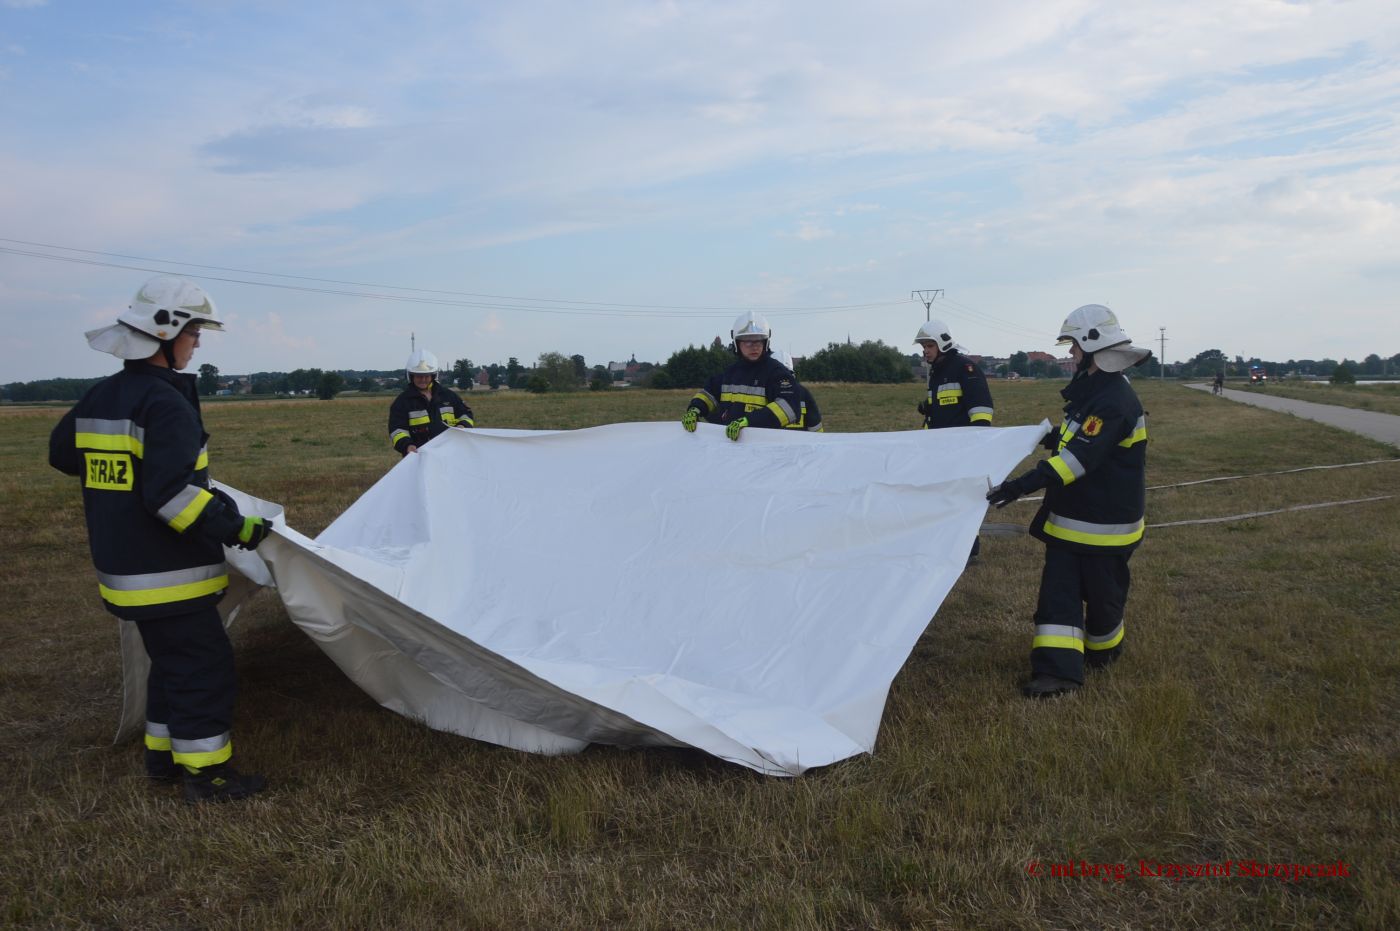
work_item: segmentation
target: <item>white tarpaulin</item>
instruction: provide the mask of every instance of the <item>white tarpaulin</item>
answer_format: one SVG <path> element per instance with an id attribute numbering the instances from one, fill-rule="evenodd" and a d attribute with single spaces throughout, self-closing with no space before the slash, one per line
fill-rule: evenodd
<path id="1" fill-rule="evenodd" d="M 1036 446 L 1047 426 L 829 435 L 753 428 L 731 443 L 721 428 L 702 423 L 693 435 L 673 423 L 633 423 L 564 432 L 452 430 L 403 460 L 313 541 L 282 525 L 259 549 L 290 615 L 352 679 L 383 705 L 438 728 L 533 752 L 575 752 L 590 743 L 690 746 L 768 774 L 797 774 L 872 749 L 890 684 L 961 571 L 986 509 L 985 492 Z"/>

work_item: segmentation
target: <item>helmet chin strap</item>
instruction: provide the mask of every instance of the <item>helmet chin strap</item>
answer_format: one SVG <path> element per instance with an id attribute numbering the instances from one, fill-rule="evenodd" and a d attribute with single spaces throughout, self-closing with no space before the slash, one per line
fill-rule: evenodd
<path id="1" fill-rule="evenodd" d="M 176 363 L 173 348 L 174 344 L 174 340 L 164 340 L 160 343 L 162 353 L 169 367 L 172 371 L 176 370 Z"/>
<path id="2" fill-rule="evenodd" d="M 1081 346 L 1081 357 L 1076 367 L 1074 378 L 1078 378 L 1082 375 L 1087 375 L 1090 367 L 1094 364 L 1094 353 L 1083 351 Z"/>

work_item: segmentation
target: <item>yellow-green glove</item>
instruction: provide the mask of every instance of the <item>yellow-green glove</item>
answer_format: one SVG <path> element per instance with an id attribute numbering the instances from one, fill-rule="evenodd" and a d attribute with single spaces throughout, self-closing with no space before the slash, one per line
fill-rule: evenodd
<path id="1" fill-rule="evenodd" d="M 733 441 L 737 441 L 742 430 L 749 425 L 746 416 L 733 421 L 726 427 L 726 436 Z"/>
<path id="2" fill-rule="evenodd" d="M 697 409 L 693 408 L 687 408 L 681 419 L 682 426 L 688 432 L 693 432 L 695 431 L 699 413 Z"/>
<path id="3" fill-rule="evenodd" d="M 242 525 L 237 534 L 236 539 L 231 545 L 247 550 L 254 550 L 268 534 L 269 527 L 264 518 L 256 516 L 244 516 Z"/>

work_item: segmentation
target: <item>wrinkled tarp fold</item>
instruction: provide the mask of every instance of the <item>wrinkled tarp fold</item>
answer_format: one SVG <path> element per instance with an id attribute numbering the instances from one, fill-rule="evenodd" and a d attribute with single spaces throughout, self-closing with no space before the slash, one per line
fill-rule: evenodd
<path id="1" fill-rule="evenodd" d="M 872 749 L 889 686 L 964 566 L 986 508 L 984 493 L 1034 448 L 1048 426 L 852 434 L 748 429 L 736 443 L 707 423 L 690 435 L 672 423 L 644 423 L 565 431 L 451 430 L 400 462 L 313 541 L 276 520 L 277 530 L 251 557 L 268 569 L 292 619 L 358 684 L 381 704 L 437 728 L 532 752 L 575 752 L 590 743 L 693 747 L 768 774 L 797 774 Z M 280 508 L 236 493 L 254 512 L 270 516 Z"/>

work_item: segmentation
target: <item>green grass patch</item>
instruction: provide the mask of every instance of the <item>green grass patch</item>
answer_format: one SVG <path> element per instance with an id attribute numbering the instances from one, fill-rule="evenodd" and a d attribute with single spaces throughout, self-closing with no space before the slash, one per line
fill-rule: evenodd
<path id="1" fill-rule="evenodd" d="M 1335 385 L 1325 382 L 1295 382 L 1285 380 L 1269 383 L 1264 386 L 1228 385 L 1232 388 L 1265 393 L 1281 397 L 1391 414 L 1400 415 L 1400 383 Z"/>
<path id="2" fill-rule="evenodd" d="M 0 925 L 20 927 L 913 927 L 1394 927 L 1399 925 L 1400 671 L 1394 579 L 1400 578 L 1400 500 L 1151 532 L 1133 560 L 1125 658 L 1071 698 L 1031 705 L 1014 688 L 1026 669 L 1042 546 L 1019 532 L 984 534 L 982 560 L 963 575 L 893 684 L 876 752 L 790 780 L 766 778 L 695 752 L 594 747 L 574 757 L 536 757 L 440 733 L 376 706 L 289 622 L 275 594 L 258 595 L 234 632 L 241 678 L 236 735 L 241 764 L 269 773 L 274 789 L 249 803 L 195 810 L 141 780 L 138 744 L 111 745 L 120 689 L 116 623 L 98 606 L 76 484 L 46 467 L 46 438 L 61 408 L 0 409 L 0 528 L 8 544 L 0 568 L 0 793 Z M 214 476 L 283 505 L 294 527 L 314 536 L 398 460 L 387 444 L 387 398 L 220 403 L 207 409 Z M 1384 457 L 1384 445 L 1264 410 L 1220 404 L 1205 393 L 1143 380 L 1138 387 L 1150 416 L 1149 485 Z M 1400 465 L 1390 464 L 1149 491 L 1150 523 L 1396 493 Z M 571 428 L 618 421 L 677 420 L 690 393 L 629 390 L 565 395 L 473 394 L 468 399 L 483 427 Z M 1030 864 L 1190 862 L 1349 863 L 1350 878 L 1126 878 L 1123 882 L 1030 875 Z M 832 431 L 915 429 L 920 387 L 812 385 Z M 999 424 L 1058 419 L 1058 383 L 993 383 Z M 1017 502 L 988 520 L 1023 528 L 1034 508 Z"/>

